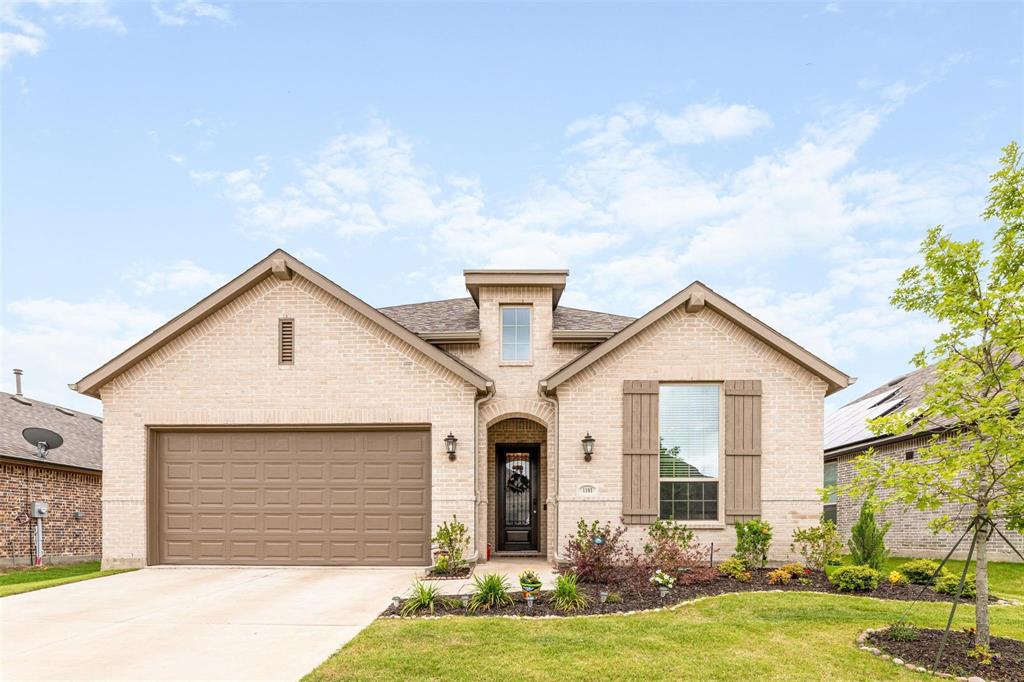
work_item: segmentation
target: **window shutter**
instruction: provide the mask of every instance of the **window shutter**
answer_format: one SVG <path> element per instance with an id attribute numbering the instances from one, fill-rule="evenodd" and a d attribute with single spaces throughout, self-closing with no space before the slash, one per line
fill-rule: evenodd
<path id="1" fill-rule="evenodd" d="M 658 398 L 659 386 L 657 381 L 645 380 L 626 380 L 623 386 L 623 477 L 622 481 L 623 509 L 623 522 L 627 524 L 651 524 L 658 518 L 659 494 L 659 430 L 658 419 L 659 411 Z"/>
<path id="2" fill-rule="evenodd" d="M 762 392 L 760 380 L 732 380 L 724 382 L 725 404 L 725 470 L 724 483 L 725 517 L 726 523 L 741 522 L 761 517 L 761 410 Z"/>

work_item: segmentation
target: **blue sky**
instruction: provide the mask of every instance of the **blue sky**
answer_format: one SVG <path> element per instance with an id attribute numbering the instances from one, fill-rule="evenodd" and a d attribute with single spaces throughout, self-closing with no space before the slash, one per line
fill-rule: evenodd
<path id="1" fill-rule="evenodd" d="M 98 413 L 100 404 L 65 387 L 280 245 L 370 303 L 378 306 L 463 295 L 462 267 L 570 267 L 565 304 L 636 316 L 698 278 L 860 380 L 828 403 L 841 404 L 907 369 L 907 361 L 937 332 L 929 322 L 891 309 L 886 301 L 898 273 L 914 261 L 916 244 L 927 228 L 942 222 L 958 236 L 987 236 L 993 229 L 978 218 L 1000 147 L 1022 133 L 1024 17 L 1015 3 L 487 4 L 185 3 L 4 3 L 3 7 L 2 130 L 3 388 L 11 390 L 10 368 L 24 367 L 27 394 Z"/>

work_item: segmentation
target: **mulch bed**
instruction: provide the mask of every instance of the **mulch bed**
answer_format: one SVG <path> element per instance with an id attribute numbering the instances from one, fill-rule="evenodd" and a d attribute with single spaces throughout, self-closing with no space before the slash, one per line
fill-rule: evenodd
<path id="1" fill-rule="evenodd" d="M 583 610 L 565 613 L 548 604 L 549 591 L 541 592 L 531 608 L 518 590 L 510 592 L 515 600 L 512 605 L 489 610 L 468 611 L 460 605 L 438 608 L 434 615 L 505 616 L 560 616 L 606 614 L 644 610 L 667 606 L 701 597 L 731 593 L 775 590 L 788 591 L 808 591 L 828 593 L 839 593 L 822 572 L 815 571 L 805 575 L 807 584 L 800 584 L 795 578 L 785 585 L 772 585 L 768 583 L 768 569 L 753 570 L 751 580 L 745 583 L 720 575 L 708 581 L 689 585 L 676 585 L 663 600 L 654 587 L 638 594 L 624 587 L 609 585 L 609 591 L 618 594 L 621 600 L 616 603 L 600 603 L 598 599 L 598 587 L 590 584 L 581 585 L 581 589 L 592 599 L 590 605 Z M 904 601 L 952 602 L 953 598 L 916 585 L 892 585 L 884 580 L 873 592 L 841 593 Z M 390 606 L 381 616 L 400 616 L 400 609 Z M 962 598 L 961 603 L 973 600 Z M 425 612 L 420 612 L 421 616 L 430 616 Z"/>
<path id="2" fill-rule="evenodd" d="M 1005 682 L 1024 682 L 1024 641 L 991 636 L 990 647 L 993 653 L 999 654 L 989 666 L 967 656 L 974 645 L 973 636 L 963 631 L 950 631 L 938 671 L 962 677 L 978 676 L 986 680 Z M 886 630 L 870 633 L 866 642 L 889 655 L 929 669 L 933 666 L 942 639 L 943 629 L 918 629 L 919 636 L 916 641 L 908 642 L 891 641 Z"/>
<path id="3" fill-rule="evenodd" d="M 472 575 L 473 571 L 472 566 L 465 566 L 453 571 L 443 573 L 439 573 L 429 570 L 426 574 L 425 579 L 434 580 L 451 580 L 464 579 Z"/>

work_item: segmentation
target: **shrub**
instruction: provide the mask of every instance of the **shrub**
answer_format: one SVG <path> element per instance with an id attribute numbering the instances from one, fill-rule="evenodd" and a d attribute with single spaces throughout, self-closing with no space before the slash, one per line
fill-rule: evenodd
<path id="1" fill-rule="evenodd" d="M 617 604 L 622 602 L 622 597 L 620 593 L 616 592 L 609 592 L 609 593 L 605 601 L 610 604 Z"/>
<path id="2" fill-rule="evenodd" d="M 737 557 L 730 557 L 719 564 L 718 569 L 722 574 L 735 579 L 738 575 L 747 572 L 747 565 L 743 560 Z"/>
<path id="3" fill-rule="evenodd" d="M 649 575 L 658 571 L 664 572 L 677 580 L 679 584 L 686 585 L 709 581 L 715 577 L 716 573 L 706 559 L 707 550 L 693 543 L 694 533 L 684 526 L 659 520 L 648 528 L 642 555 L 629 557 L 626 561 L 627 566 L 624 578 L 628 581 L 638 575 Z"/>
<path id="4" fill-rule="evenodd" d="M 910 583 L 924 585 L 930 585 L 934 583 L 935 579 L 935 574 L 939 567 L 938 563 L 932 560 L 926 559 L 917 559 L 906 562 L 900 566 L 900 570 Z"/>
<path id="5" fill-rule="evenodd" d="M 732 577 L 736 580 L 743 583 L 749 582 L 752 578 L 752 573 L 748 571 L 742 571 Z"/>
<path id="6" fill-rule="evenodd" d="M 481 609 L 487 610 L 500 606 L 512 604 L 513 600 L 508 592 L 509 586 L 504 575 L 492 574 L 474 576 L 473 583 L 474 591 L 469 600 L 469 610 L 474 611 Z"/>
<path id="7" fill-rule="evenodd" d="M 935 591 L 947 595 L 955 596 L 960 582 L 960 575 L 944 572 L 936 581 L 934 587 Z M 968 573 L 965 578 L 962 592 L 962 596 L 972 598 L 976 596 L 976 580 L 974 574 Z"/>
<path id="8" fill-rule="evenodd" d="M 451 562 L 447 554 L 438 553 L 435 558 L 435 562 L 433 568 L 433 572 L 441 574 L 445 574 L 451 572 Z"/>
<path id="9" fill-rule="evenodd" d="M 783 569 L 784 568 L 779 568 L 768 573 L 768 583 L 771 585 L 784 585 L 789 583 L 793 576 L 790 572 Z"/>
<path id="10" fill-rule="evenodd" d="M 880 572 L 868 566 L 843 566 L 833 571 L 829 578 L 830 582 L 840 591 L 850 592 L 861 591 L 868 591 L 876 589 L 881 579 Z"/>
<path id="11" fill-rule="evenodd" d="M 904 574 L 897 570 L 894 570 L 889 573 L 888 578 L 888 582 L 892 585 L 906 585 L 910 582 Z"/>
<path id="12" fill-rule="evenodd" d="M 916 641 L 919 637 L 918 627 L 901 618 L 889 625 L 886 631 L 886 637 L 892 641 L 903 642 L 911 642 Z"/>
<path id="13" fill-rule="evenodd" d="M 451 522 L 442 523 L 431 541 L 437 546 L 441 556 L 446 556 L 448 562 L 446 571 L 437 570 L 440 572 L 455 571 L 465 566 L 464 553 L 469 547 L 469 535 L 468 528 L 453 515 Z"/>
<path id="14" fill-rule="evenodd" d="M 814 583 L 813 582 L 812 580 L 806 577 L 802 577 L 798 578 L 798 583 L 803 586 L 810 586 Z"/>
<path id="15" fill-rule="evenodd" d="M 411 596 L 402 603 L 401 614 L 405 616 L 411 615 L 421 610 L 426 610 L 433 614 L 437 606 L 454 606 L 459 603 L 456 599 L 443 596 L 439 586 L 416 581 L 413 587 Z"/>
<path id="16" fill-rule="evenodd" d="M 556 579 L 555 588 L 550 598 L 552 604 L 560 610 L 567 612 L 583 609 L 587 606 L 590 600 L 579 588 L 577 576 L 570 574 L 561 574 Z"/>
<path id="17" fill-rule="evenodd" d="M 993 653 L 988 645 L 976 645 L 967 651 L 967 656 L 972 659 L 976 660 L 979 664 L 987 666 L 992 664 L 994 659 L 995 658 L 999 657 L 999 654 Z"/>
<path id="18" fill-rule="evenodd" d="M 666 520 L 657 519 L 647 530 L 649 542 L 645 547 L 646 552 L 653 542 L 664 541 L 671 542 L 685 548 L 691 547 L 694 539 L 694 532 L 688 528 L 683 524 L 676 524 L 672 519 Z"/>
<path id="19" fill-rule="evenodd" d="M 768 522 L 758 519 L 754 519 L 749 521 L 736 523 L 735 528 L 737 539 L 735 555 L 744 560 L 747 566 L 763 568 L 766 562 L 772 538 L 772 528 Z"/>
<path id="20" fill-rule="evenodd" d="M 866 500 L 862 504 L 858 520 L 851 529 L 851 538 L 848 544 L 854 565 L 865 565 L 877 570 L 881 569 L 889 554 L 884 542 L 885 536 L 891 527 L 891 522 L 886 522 L 881 527 L 877 524 L 870 501 Z"/>
<path id="21" fill-rule="evenodd" d="M 579 581 L 605 584 L 612 580 L 627 558 L 628 551 L 622 538 L 626 531 L 624 527 L 613 527 L 609 524 L 600 525 L 597 520 L 588 525 L 585 520 L 579 519 L 576 534 L 567 541 L 566 547 L 567 565 L 565 572 L 574 574 Z"/>
<path id="22" fill-rule="evenodd" d="M 778 569 L 787 572 L 792 577 L 797 577 L 805 573 L 806 570 L 803 564 L 798 562 L 792 562 L 782 566 Z"/>
<path id="23" fill-rule="evenodd" d="M 833 521 L 823 521 L 820 525 L 808 528 L 795 530 L 793 534 L 793 541 L 791 545 L 791 550 L 799 553 L 803 557 L 805 564 L 816 570 L 824 570 L 825 565 L 831 565 L 834 561 L 838 561 L 842 547 L 840 536 Z"/>

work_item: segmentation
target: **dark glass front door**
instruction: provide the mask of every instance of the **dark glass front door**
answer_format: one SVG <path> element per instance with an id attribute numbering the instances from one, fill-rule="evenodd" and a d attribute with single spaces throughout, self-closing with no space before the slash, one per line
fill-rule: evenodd
<path id="1" fill-rule="evenodd" d="M 539 457 L 540 444 L 497 444 L 496 449 L 496 491 L 497 551 L 529 551 L 538 549 Z"/>

